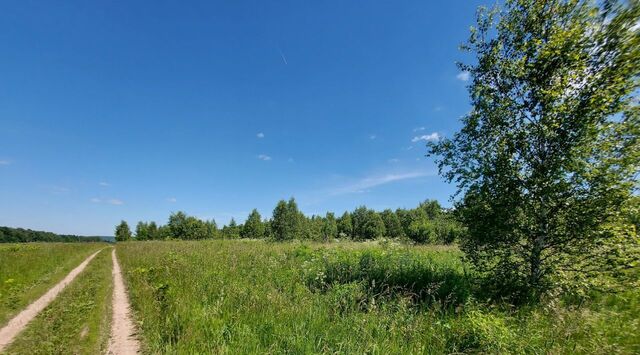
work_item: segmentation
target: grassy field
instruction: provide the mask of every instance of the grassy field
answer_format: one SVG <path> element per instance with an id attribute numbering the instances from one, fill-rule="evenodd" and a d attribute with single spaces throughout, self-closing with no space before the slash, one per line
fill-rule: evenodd
<path id="1" fill-rule="evenodd" d="M 102 251 L 92 260 L 84 271 L 41 313 L 31 322 L 24 332 L 20 334 L 6 351 L 11 354 L 99 354 L 105 351 L 109 334 L 109 325 L 111 318 L 112 275 L 111 248 Z"/>
<path id="2" fill-rule="evenodd" d="M 589 301 L 577 305 L 560 300 L 540 306 L 515 309 L 505 306 L 479 303 L 474 296 L 473 278 L 461 260 L 461 253 L 454 247 L 407 247 L 389 243 L 279 244 L 256 241 L 218 241 L 192 242 L 143 242 L 118 244 L 117 250 L 126 278 L 134 311 L 141 328 L 141 336 L 147 353 L 450 353 L 454 352 L 527 353 L 640 353 L 640 295 L 635 291 L 609 296 L 595 296 Z"/>
<path id="3" fill-rule="evenodd" d="M 23 309 L 30 303 L 39 297 L 91 254 L 97 250 L 106 246 L 106 243 L 31 243 L 27 244 L 0 244 L 0 325 L 4 325 L 11 317 Z"/>

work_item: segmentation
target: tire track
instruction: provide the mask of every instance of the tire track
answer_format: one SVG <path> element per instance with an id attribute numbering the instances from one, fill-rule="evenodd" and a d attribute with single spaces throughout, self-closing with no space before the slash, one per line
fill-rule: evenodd
<path id="1" fill-rule="evenodd" d="M 140 345 L 136 337 L 136 330 L 131 315 L 129 302 L 120 267 L 116 255 L 115 248 L 112 252 L 114 292 L 113 293 L 113 316 L 110 339 L 107 354 L 121 355 L 138 354 Z"/>

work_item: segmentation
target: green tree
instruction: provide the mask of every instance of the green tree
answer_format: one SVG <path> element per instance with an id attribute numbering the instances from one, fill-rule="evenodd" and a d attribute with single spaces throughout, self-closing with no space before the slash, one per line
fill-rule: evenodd
<path id="1" fill-rule="evenodd" d="M 380 238 L 384 236 L 385 232 L 385 228 L 384 223 L 379 214 L 372 210 L 368 209 L 364 206 L 362 206 L 357 208 L 352 214 L 353 230 L 354 239 L 364 240 Z"/>
<path id="2" fill-rule="evenodd" d="M 381 215 L 385 228 L 385 236 L 388 238 L 400 238 L 404 237 L 404 232 L 402 226 L 398 217 L 392 210 L 388 209 L 382 212 Z"/>
<path id="3" fill-rule="evenodd" d="M 210 221 L 205 221 L 205 223 L 207 231 L 207 238 L 211 239 L 214 238 L 218 238 L 219 236 L 219 231 L 215 219 L 211 219 Z"/>
<path id="4" fill-rule="evenodd" d="M 271 231 L 275 240 L 288 240 L 301 238 L 303 234 L 303 230 L 304 217 L 298 209 L 297 205 L 294 199 L 292 197 L 287 203 L 283 200 L 279 201 L 273 212 L 273 215 L 271 225 Z"/>
<path id="5" fill-rule="evenodd" d="M 337 223 L 338 225 L 338 236 L 342 238 L 351 238 L 353 234 L 353 227 L 351 215 L 348 211 L 345 211 L 343 215 L 339 218 Z"/>
<path id="6" fill-rule="evenodd" d="M 326 216 L 323 220 L 322 233 L 323 240 L 326 241 L 336 238 L 338 234 L 338 228 L 335 216 L 333 212 L 326 212 Z"/>
<path id="7" fill-rule="evenodd" d="M 152 221 L 148 223 L 147 229 L 148 239 L 153 240 L 161 239 L 160 238 L 158 231 L 158 227 L 157 224 L 153 221 Z"/>
<path id="8" fill-rule="evenodd" d="M 632 195 L 640 164 L 638 91 L 640 67 L 639 1 L 508 0 L 501 11 L 479 11 L 477 28 L 472 29 L 469 41 L 462 48 L 476 54 L 477 62 L 459 66 L 471 76 L 469 91 L 473 108 L 462 120 L 463 128 L 452 137 L 429 145 L 429 154 L 436 155 L 441 174 L 449 181 L 455 181 L 463 198 L 457 201 L 458 213 L 469 231 L 460 246 L 480 272 L 495 281 L 498 289 L 517 299 L 537 299 L 540 294 L 568 276 L 607 272 L 611 266 L 605 262 L 610 254 L 629 255 L 626 247 L 638 242 L 626 233 L 618 233 L 607 227 L 618 222 L 620 208 Z"/>
<path id="9" fill-rule="evenodd" d="M 182 239 L 186 239 L 187 233 L 187 216 L 184 212 L 180 211 L 170 215 L 167 225 L 169 234 L 173 238 Z"/>
<path id="10" fill-rule="evenodd" d="M 115 240 L 118 241 L 127 241 L 131 240 L 132 235 L 129 226 L 126 221 L 122 220 L 116 227 L 115 232 Z"/>
<path id="11" fill-rule="evenodd" d="M 144 222 L 141 221 L 137 223 L 136 228 L 136 240 L 143 241 L 141 240 L 146 240 L 150 239 L 149 237 L 148 224 Z"/>
<path id="12" fill-rule="evenodd" d="M 222 230 L 223 237 L 227 239 L 236 239 L 240 237 L 241 226 L 238 226 L 237 223 L 234 218 L 231 218 L 229 224 L 224 226 Z"/>
<path id="13" fill-rule="evenodd" d="M 421 203 L 420 203 L 418 208 L 423 209 L 429 219 L 434 219 L 441 215 L 443 211 L 442 207 L 441 206 L 437 200 L 427 200 Z"/>
<path id="14" fill-rule="evenodd" d="M 263 238 L 265 233 L 265 227 L 261 219 L 261 216 L 257 210 L 258 209 L 253 209 L 249 216 L 244 224 L 240 234 L 242 238 Z"/>

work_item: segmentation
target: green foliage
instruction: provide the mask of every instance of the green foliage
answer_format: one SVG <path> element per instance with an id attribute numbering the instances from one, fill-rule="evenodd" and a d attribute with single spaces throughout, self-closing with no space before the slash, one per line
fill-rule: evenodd
<path id="1" fill-rule="evenodd" d="M 328 241 L 338 238 L 351 238 L 359 240 L 368 240 L 386 237 L 393 239 L 408 237 L 416 243 L 451 243 L 459 237 L 462 229 L 451 213 L 445 210 L 435 201 L 425 201 L 412 210 L 398 209 L 394 214 L 390 209 L 379 213 L 362 206 L 351 213 L 347 211 L 337 220 L 332 212 L 327 212 L 325 217 L 314 215 L 308 218 L 299 210 L 293 198 L 288 201 L 281 200 L 274 210 L 271 220 L 262 220 L 256 208 L 252 211 L 243 225 L 238 225 L 234 219 L 219 231 L 214 220 L 204 221 L 181 212 L 174 213 L 170 216 L 167 224 L 159 227 L 153 222 L 139 222 L 136 227 L 136 241 L 153 240 L 176 239 L 188 240 L 222 238 L 229 239 L 243 238 L 262 239 L 271 239 L 279 241 L 298 240 Z"/>
<path id="2" fill-rule="evenodd" d="M 368 209 L 364 206 L 362 206 L 357 208 L 352 214 L 353 230 L 353 238 L 359 240 L 367 240 L 381 238 L 385 235 L 385 226 L 383 221 L 379 214 L 372 210 Z"/>
<path id="3" fill-rule="evenodd" d="M 162 239 L 157 225 L 155 222 L 151 221 L 146 226 L 146 231 L 148 239 L 153 240 Z"/>
<path id="4" fill-rule="evenodd" d="M 274 208 L 271 224 L 272 237 L 276 240 L 285 240 L 300 239 L 303 234 L 304 215 L 299 211 L 295 201 L 292 197 L 287 203 L 283 200 L 279 201 L 275 209 Z"/>
<path id="5" fill-rule="evenodd" d="M 135 231 L 136 236 L 136 240 L 140 241 L 145 240 L 151 239 L 149 235 L 149 230 L 148 232 L 149 227 L 147 223 L 140 221 L 136 226 L 136 233 Z"/>
<path id="6" fill-rule="evenodd" d="M 240 238 L 240 233 L 242 229 L 242 227 L 237 225 L 237 224 L 234 218 L 231 218 L 231 219 L 228 225 L 223 226 L 222 233 L 223 238 L 228 239 L 236 239 Z"/>
<path id="7" fill-rule="evenodd" d="M 28 229 L 5 227 L 0 227 L 0 243 L 13 243 L 36 242 L 99 242 L 103 240 L 99 237 L 84 237 L 73 235 L 61 235 L 49 232 L 40 231 L 36 231 Z"/>
<path id="8" fill-rule="evenodd" d="M 243 226 L 240 235 L 243 238 L 263 238 L 265 234 L 265 226 L 262 221 L 259 213 L 257 209 L 253 209 Z"/>
<path id="9" fill-rule="evenodd" d="M 129 227 L 126 221 L 122 220 L 119 225 L 116 226 L 115 233 L 115 240 L 120 242 L 127 241 L 131 240 L 132 235 Z"/>
<path id="10" fill-rule="evenodd" d="M 322 230 L 322 237 L 324 241 L 327 241 L 338 237 L 338 227 L 336 219 L 334 213 L 327 212 L 326 216 L 323 221 Z"/>
<path id="11" fill-rule="evenodd" d="M 339 218 L 337 222 L 338 232 L 339 237 L 344 238 L 351 238 L 353 235 L 353 227 L 351 215 L 348 211 L 345 211 L 343 215 Z"/>
<path id="12" fill-rule="evenodd" d="M 402 226 L 398 217 L 394 212 L 389 209 L 382 211 L 381 215 L 385 228 L 385 237 L 390 238 L 403 238 L 405 235 Z"/>
<path id="13" fill-rule="evenodd" d="M 571 274 L 579 278 L 590 272 L 614 272 L 608 256 L 614 251 L 628 255 L 632 252 L 626 246 L 637 245 L 637 235 L 620 231 L 620 210 L 636 187 L 640 161 L 640 109 L 637 101 L 640 67 L 640 35 L 637 26 L 640 15 L 640 1 L 620 1 L 508 0 L 502 10 L 479 11 L 477 28 L 472 29 L 469 41 L 463 48 L 476 54 L 477 63 L 459 67 L 471 74 L 472 82 L 469 88 L 473 109 L 463 119 L 463 128 L 451 138 L 429 145 L 429 153 L 437 156 L 441 173 L 451 182 L 455 181 L 464 197 L 457 203 L 456 212 L 469 231 L 461 244 L 468 257 L 493 285 L 497 293 L 516 300 L 535 299 L 564 280 Z"/>
<path id="14" fill-rule="evenodd" d="M 217 230 L 214 221 L 210 222 L 206 222 L 192 216 L 188 216 L 183 212 L 172 213 L 169 219 L 167 226 L 169 230 L 171 239 L 172 238 L 187 240 L 205 239 L 214 238 Z"/>
<path id="15" fill-rule="evenodd" d="M 342 284 L 360 283 L 367 294 L 371 296 L 398 297 L 408 298 L 415 302 L 428 302 L 437 301 L 446 306 L 462 304 L 471 296 L 471 285 L 468 277 L 465 273 L 459 258 L 452 257 L 451 253 L 435 253 L 427 255 L 402 249 L 374 250 L 360 251 L 322 251 L 310 258 L 310 264 L 306 270 L 306 281 L 311 288 L 325 291 Z"/>

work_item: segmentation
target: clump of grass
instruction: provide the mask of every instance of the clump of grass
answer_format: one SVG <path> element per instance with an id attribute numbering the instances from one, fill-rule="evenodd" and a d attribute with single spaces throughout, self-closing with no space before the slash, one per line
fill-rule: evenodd
<path id="1" fill-rule="evenodd" d="M 6 244 L 0 245 L 0 325 L 4 325 L 9 319 L 43 294 L 92 253 L 101 248 L 105 247 L 106 243 L 29 243 L 27 244 Z"/>
<path id="2" fill-rule="evenodd" d="M 370 296 L 381 297 L 388 297 L 399 296 L 405 298 L 409 298 L 414 302 L 438 302 L 445 306 L 457 305 L 465 302 L 471 295 L 471 286 L 470 279 L 459 257 L 451 253 L 431 253 L 427 254 L 411 251 L 405 248 L 384 250 L 380 249 L 369 249 L 361 251 L 321 250 L 311 257 L 305 268 L 307 285 L 313 290 L 325 291 L 346 284 L 359 283 Z"/>

